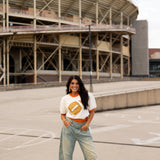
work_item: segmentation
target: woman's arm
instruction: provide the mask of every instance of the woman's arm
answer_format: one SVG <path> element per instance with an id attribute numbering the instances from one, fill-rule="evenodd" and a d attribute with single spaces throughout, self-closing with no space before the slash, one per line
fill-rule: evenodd
<path id="1" fill-rule="evenodd" d="M 61 119 L 66 127 L 68 127 L 70 124 L 72 127 L 72 123 L 70 121 L 66 120 L 66 115 L 65 114 L 61 114 Z"/>
<path id="2" fill-rule="evenodd" d="M 95 112 L 94 111 L 93 109 L 92 112 L 91 110 L 88 118 L 86 124 L 82 126 L 80 130 L 82 130 L 87 131 L 90 124 L 93 118 Z"/>

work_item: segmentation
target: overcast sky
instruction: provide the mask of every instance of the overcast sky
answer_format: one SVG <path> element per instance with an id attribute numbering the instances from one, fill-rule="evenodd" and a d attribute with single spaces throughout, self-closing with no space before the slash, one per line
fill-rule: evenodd
<path id="1" fill-rule="evenodd" d="M 146 20 L 148 21 L 149 33 L 149 48 L 160 48 L 160 0 L 133 0 L 137 5 L 139 9 L 138 21 L 139 20 Z"/>

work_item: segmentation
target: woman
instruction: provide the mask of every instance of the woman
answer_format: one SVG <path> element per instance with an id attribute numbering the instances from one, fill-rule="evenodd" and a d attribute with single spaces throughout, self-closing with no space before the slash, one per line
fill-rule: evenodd
<path id="1" fill-rule="evenodd" d="M 96 104 L 95 99 L 92 94 L 88 92 L 85 88 L 83 83 L 79 76 L 71 76 L 68 81 L 66 87 L 67 87 L 66 91 L 67 93 L 68 94 L 61 98 L 60 109 L 61 118 L 64 124 L 63 129 L 62 127 L 61 135 L 59 153 L 59 160 L 72 160 L 72 157 L 75 145 L 75 142 L 78 141 L 83 153 L 85 160 L 97 160 L 92 139 L 89 129 L 89 126 L 94 115 L 94 111 L 96 107 Z"/>

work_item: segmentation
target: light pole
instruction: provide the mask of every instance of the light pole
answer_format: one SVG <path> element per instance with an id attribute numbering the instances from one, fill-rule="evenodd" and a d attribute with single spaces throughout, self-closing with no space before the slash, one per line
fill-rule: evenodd
<path id="1" fill-rule="evenodd" d="M 89 55 L 90 65 L 89 69 L 90 67 L 90 86 L 89 91 L 92 92 L 93 92 L 92 79 L 92 61 L 91 48 L 91 25 L 89 25 Z"/>

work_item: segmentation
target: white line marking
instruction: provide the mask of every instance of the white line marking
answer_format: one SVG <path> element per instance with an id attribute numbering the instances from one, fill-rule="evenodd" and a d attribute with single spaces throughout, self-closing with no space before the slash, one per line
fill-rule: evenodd
<path id="1" fill-rule="evenodd" d="M 156 133 L 150 132 L 148 133 L 151 134 L 158 136 L 159 137 L 149 138 L 151 139 L 142 140 L 137 138 L 133 138 L 131 139 L 135 144 L 142 145 L 155 144 L 160 144 L 160 133 Z"/>
<path id="2" fill-rule="evenodd" d="M 14 129 L 12 128 L 9 129 L 1 130 L 0 133 L 4 133 L 8 131 Z"/>
<path id="3" fill-rule="evenodd" d="M 0 141 L 1 142 L 5 141 L 12 138 L 20 135 L 25 133 L 29 131 L 30 130 L 26 130 L 26 131 L 21 132 L 17 134 L 11 135 L 5 138 L 2 138 Z"/>
<path id="4" fill-rule="evenodd" d="M 12 135 L 6 135 L 8 136 L 0 140 L 0 142 L 7 141 L 7 140 L 9 141 L 16 137 L 17 136 L 23 135 L 23 134 L 27 132 L 32 132 L 28 135 L 30 136 L 34 136 L 34 133 L 38 131 L 38 132 L 42 132 L 44 133 L 39 136 L 35 137 L 28 137 L 33 139 L 27 140 L 28 141 L 21 143 L 23 144 L 16 145 L 13 147 L 5 147 L 7 148 L 1 147 L 0 149 L 11 150 L 24 148 L 36 145 L 47 142 L 48 141 L 53 140 L 56 136 L 54 132 L 47 131 L 43 130 L 30 129 L 24 128 L 11 128 L 7 130 L 11 130 L 13 133 L 12 129 L 13 130 L 15 131 L 21 129 L 19 130 L 23 130 L 20 132 L 16 131 L 19 133 Z M 44 137 L 48 136 L 47 137 L 49 138 L 42 138 Z M 24 130 L 26 131 L 23 131 Z M 39 142 L 36 142 L 37 141 Z"/>
<path id="5" fill-rule="evenodd" d="M 156 124 L 160 124 L 160 122 L 156 122 L 148 120 L 130 120 L 127 122 L 137 123 L 141 124 L 142 123 L 149 123 Z"/>
<path id="6" fill-rule="evenodd" d="M 22 144 L 15 147 L 9 148 L 7 148 L 7 150 L 11 150 L 24 148 L 36 145 L 43 143 L 44 143 L 51 140 L 55 138 L 55 134 L 51 132 L 50 131 L 51 137 L 44 140 L 41 140 L 42 137 L 49 135 L 49 133 L 41 135 L 42 136 L 37 137 L 25 142 Z M 31 143 L 35 141 L 39 139 L 40 141 L 35 143 Z"/>
<path id="7" fill-rule="evenodd" d="M 93 129 L 91 129 L 91 133 L 94 134 L 95 133 L 104 132 L 116 130 L 120 129 L 125 128 L 131 127 L 131 125 L 125 125 L 121 124 L 123 125 L 118 125 L 106 127 L 97 128 Z"/>

